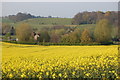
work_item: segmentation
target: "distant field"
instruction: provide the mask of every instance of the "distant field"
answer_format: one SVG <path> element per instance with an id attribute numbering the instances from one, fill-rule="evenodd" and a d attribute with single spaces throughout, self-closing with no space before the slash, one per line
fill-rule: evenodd
<path id="1" fill-rule="evenodd" d="M 14 23 L 13 21 L 7 18 L 3 18 L 2 21 L 3 23 L 7 23 L 11 25 L 11 26 L 15 26 L 15 27 L 22 23 L 27 23 L 28 24 L 33 28 L 41 29 L 42 28 L 48 27 L 52 27 L 56 25 L 70 25 L 71 27 L 71 24 L 72 18 L 35 18 L 29 19 L 22 21 Z M 73 24 L 72 26 L 74 26 Z"/>
<path id="2" fill-rule="evenodd" d="M 16 23 L 15 26 L 16 26 L 21 23 L 26 23 L 30 25 L 32 26 L 30 27 L 38 28 L 47 27 L 51 27 L 55 25 L 71 25 L 71 23 L 72 19 L 70 18 L 33 18 L 31 19 L 30 19 L 22 21 Z"/>
<path id="3" fill-rule="evenodd" d="M 30 24 L 32 23 L 32 24 L 45 25 L 71 25 L 71 23 L 72 19 L 70 18 L 33 18 L 35 19 L 30 19 L 23 21 Z"/>
<path id="4" fill-rule="evenodd" d="M 15 44 L 7 43 L 2 43 L 2 77 L 5 78 L 113 78 L 118 77 L 117 72 L 118 64 L 117 59 L 118 49 L 117 51 L 118 46 L 76 46 L 46 46 L 28 45 Z"/>
<path id="5" fill-rule="evenodd" d="M 40 29 L 44 27 L 51 27 L 57 25 L 65 25 L 65 27 L 77 27 L 81 29 L 82 30 L 85 28 L 91 29 L 92 27 L 92 30 L 95 26 L 95 24 L 90 24 L 76 25 L 71 25 L 72 19 L 73 18 L 36 18 L 28 19 L 23 21 L 17 22 L 14 24 L 13 21 L 8 19 L 9 18 L 5 18 L 1 21 L 9 24 L 10 24 L 16 27 L 18 25 L 22 23 L 26 23 L 30 25 L 31 27 Z"/>
<path id="6" fill-rule="evenodd" d="M 93 31 L 95 27 L 95 24 L 87 24 L 75 25 L 71 25 L 71 23 L 72 19 L 70 18 L 33 18 L 35 19 L 30 19 L 19 22 L 18 22 L 14 25 L 16 26 L 21 23 L 29 23 L 27 24 L 31 25 L 31 27 L 40 29 L 46 27 L 52 27 L 56 25 L 64 25 L 66 27 L 75 27 L 80 28 L 81 32 L 82 31 L 86 28 Z M 42 24 L 43 23 L 45 24 Z M 55 25 L 55 23 L 56 23 L 56 24 Z"/>
<path id="7" fill-rule="evenodd" d="M 13 21 L 7 18 L 1 18 L 2 22 L 7 23 L 13 23 Z"/>

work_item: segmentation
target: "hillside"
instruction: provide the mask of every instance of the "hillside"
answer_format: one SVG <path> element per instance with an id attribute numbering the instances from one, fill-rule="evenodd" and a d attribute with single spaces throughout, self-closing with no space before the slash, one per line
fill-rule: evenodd
<path id="1" fill-rule="evenodd" d="M 50 27 L 54 25 L 71 25 L 71 23 L 72 19 L 70 18 L 33 18 L 31 19 L 30 19 L 22 21 L 15 23 L 15 27 L 16 26 L 21 23 L 26 23 L 30 25 L 32 26 L 30 27 L 37 28 L 46 27 Z"/>
<path id="2" fill-rule="evenodd" d="M 95 27 L 95 24 L 87 24 L 75 25 L 71 25 L 72 19 L 73 18 L 34 18 L 30 19 L 22 21 L 15 23 L 15 27 L 21 23 L 26 23 L 30 25 L 31 27 L 40 29 L 44 27 L 52 27 L 56 25 L 65 25 L 65 27 L 75 27 L 80 28 L 81 31 L 85 30 L 83 29 L 85 28 L 89 29 L 91 31 L 92 30 L 93 31 Z"/>
<path id="3" fill-rule="evenodd" d="M 36 29 L 37 27 L 37 30 L 40 30 L 44 28 L 50 28 L 57 25 L 64 25 L 66 27 L 75 27 L 80 29 L 80 33 L 81 32 L 85 29 L 88 29 L 90 32 L 91 36 L 95 34 L 93 34 L 94 32 L 94 31 L 96 24 L 88 24 L 74 25 L 71 24 L 72 20 L 72 18 L 33 18 L 18 22 L 15 23 L 11 20 L 7 18 L 3 18 L 2 21 L 3 23 L 7 23 L 11 25 L 12 26 L 16 27 L 20 24 L 22 23 L 26 23 L 30 25 L 31 27 Z M 113 27 L 115 26 L 111 27 L 113 28 L 112 31 L 112 37 L 114 37 L 116 33 L 115 31 L 118 29 Z"/>
<path id="4" fill-rule="evenodd" d="M 71 25 L 71 24 L 72 19 L 70 18 L 34 18 L 32 19 L 25 20 L 22 22 L 25 22 L 29 24 L 33 24 L 46 25 Z"/>
<path id="5" fill-rule="evenodd" d="M 4 23 L 13 23 L 13 21 L 8 18 L 4 18 L 0 19 L 0 21 L 2 21 Z"/>

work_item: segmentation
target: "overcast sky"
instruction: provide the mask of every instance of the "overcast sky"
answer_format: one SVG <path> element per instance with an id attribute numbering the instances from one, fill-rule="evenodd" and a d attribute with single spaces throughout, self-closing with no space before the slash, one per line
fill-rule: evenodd
<path id="1" fill-rule="evenodd" d="M 2 16 L 13 15 L 17 14 L 18 12 L 29 13 L 33 15 L 40 16 L 51 16 L 66 17 L 70 17 L 68 18 L 72 17 L 79 12 L 88 11 L 117 11 L 118 9 L 118 2 L 3 2 L 2 5 Z"/>

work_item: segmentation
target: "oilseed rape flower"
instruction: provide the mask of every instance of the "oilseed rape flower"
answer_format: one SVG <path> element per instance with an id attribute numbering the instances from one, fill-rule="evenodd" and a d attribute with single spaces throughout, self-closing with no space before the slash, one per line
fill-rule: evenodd
<path id="1" fill-rule="evenodd" d="M 117 75 L 118 63 L 118 47 L 117 45 L 103 46 L 47 46 L 29 45 L 16 44 L 8 43 L 4 43 L 3 41 L 2 46 L 2 78 L 11 78 L 15 79 L 16 77 L 21 78 L 119 78 L 118 73 Z"/>

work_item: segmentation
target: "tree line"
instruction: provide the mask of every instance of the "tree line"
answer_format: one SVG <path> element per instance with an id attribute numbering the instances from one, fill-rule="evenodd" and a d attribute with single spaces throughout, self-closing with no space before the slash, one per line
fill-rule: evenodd
<path id="1" fill-rule="evenodd" d="M 112 42 L 111 30 L 110 26 L 111 26 L 109 21 L 106 19 L 101 19 L 96 25 L 93 35 L 89 34 L 91 33 L 90 30 L 85 28 L 82 32 L 81 32 L 79 28 L 72 28 L 68 27 L 68 28 L 63 27 L 65 28 L 62 27 L 58 29 L 52 28 L 44 28 L 37 32 L 39 35 L 40 33 L 40 37 L 37 38 L 38 42 L 43 42 L 58 43 L 72 44 L 75 43 L 73 44 L 81 43 L 86 44 L 99 43 L 106 44 Z M 34 32 L 32 28 L 31 28 L 29 24 L 24 24 L 26 23 L 19 25 L 16 29 L 16 36 L 19 40 L 20 41 L 30 42 L 34 42 L 34 35 L 32 33 Z"/>
<path id="2" fill-rule="evenodd" d="M 32 18 L 57 18 L 59 17 L 54 17 L 50 16 L 46 17 L 42 16 L 38 16 L 32 15 L 28 13 L 24 13 L 20 12 L 15 15 L 13 15 L 5 16 L 6 19 L 7 18 L 13 21 L 13 22 L 17 22 L 25 20 Z M 4 17 L 3 17 L 3 18 L 4 18 Z"/>
<path id="3" fill-rule="evenodd" d="M 96 24 L 99 20 L 104 19 L 110 20 L 109 21 L 110 23 L 115 24 L 117 25 L 118 17 L 118 11 L 110 11 L 104 12 L 100 11 L 94 12 L 89 12 L 85 11 L 87 12 L 80 12 L 75 15 L 73 19 L 72 24 L 78 24 L 76 25 L 85 24 Z"/>

